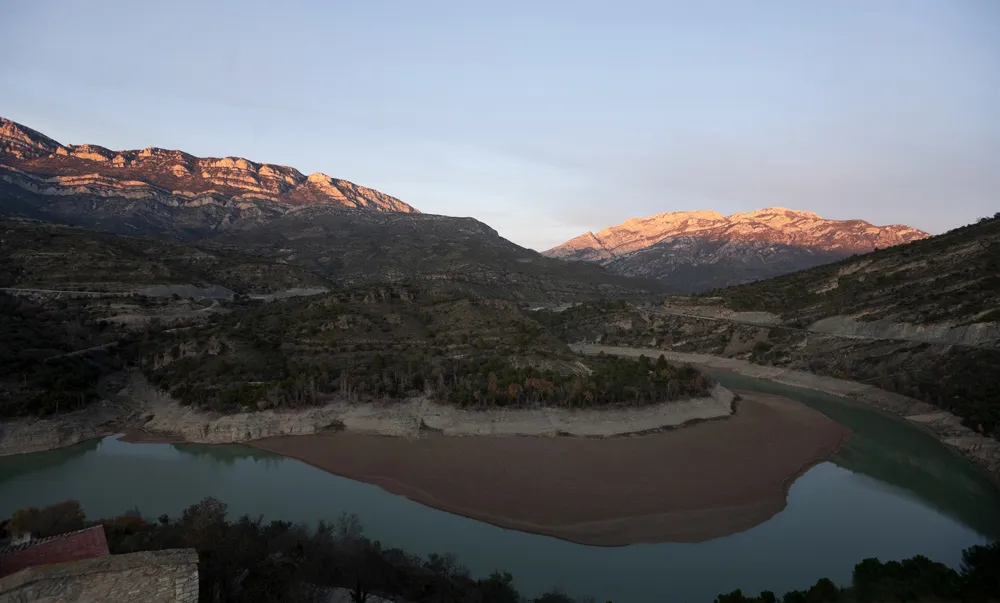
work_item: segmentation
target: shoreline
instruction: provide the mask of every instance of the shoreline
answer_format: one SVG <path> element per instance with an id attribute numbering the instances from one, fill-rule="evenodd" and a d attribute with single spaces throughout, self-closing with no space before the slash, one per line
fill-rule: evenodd
<path id="1" fill-rule="evenodd" d="M 153 386 L 140 374 L 133 372 L 122 390 L 114 396 L 115 403 L 108 401 L 91 408 L 54 418 L 23 419 L 0 424 L 0 456 L 28 453 L 70 446 L 84 440 L 125 432 L 125 441 L 205 443 L 209 444 L 242 443 L 274 436 L 306 435 L 342 431 L 397 437 L 419 437 L 432 433 L 458 437 L 499 436 L 611 438 L 663 431 L 702 421 L 728 418 L 733 415 L 734 394 L 720 385 L 713 386 L 709 396 L 636 407 L 625 406 L 572 409 L 546 407 L 536 409 L 502 408 L 468 410 L 434 402 L 422 397 L 387 403 L 376 402 L 354 403 L 336 400 L 325 405 L 285 411 L 268 410 L 224 415 L 200 411 L 184 406 Z"/>
<path id="2" fill-rule="evenodd" d="M 72 412 L 55 418 L 24 418 L 0 422 L 0 457 L 28 454 L 64 448 L 92 439 L 105 437 L 121 432 L 120 426 L 128 420 L 130 413 L 107 401 L 102 401 L 89 408 Z"/>
<path id="3" fill-rule="evenodd" d="M 679 426 L 691 421 L 724 418 L 732 415 L 735 395 L 723 386 L 715 385 L 709 396 L 638 407 L 609 407 L 589 409 L 569 409 L 546 407 L 537 409 L 499 408 L 468 410 L 434 402 L 423 396 L 394 402 L 376 402 L 354 403 L 338 400 L 319 406 L 286 411 L 269 410 L 222 415 L 198 411 L 181 405 L 166 394 L 154 388 L 139 375 L 134 375 L 123 394 L 143 405 L 148 420 L 133 430 L 132 438 L 180 438 L 189 443 L 241 443 L 276 436 L 309 435 L 341 431 L 395 437 L 419 437 L 433 433 L 457 437 L 480 436 L 588 437 L 607 438 Z"/>
<path id="4" fill-rule="evenodd" d="M 579 342 L 568 345 L 573 351 L 587 355 L 603 352 L 610 355 L 631 356 L 647 355 L 655 358 L 662 355 L 669 361 L 731 372 L 739 375 L 816 391 L 861 402 L 902 418 L 932 432 L 938 440 L 970 462 L 984 470 L 987 476 L 1000 488 L 1000 441 L 983 435 L 963 425 L 959 417 L 928 403 L 880 389 L 872 385 L 790 369 L 755 364 L 739 359 L 650 348 L 615 346 Z"/>
<path id="5" fill-rule="evenodd" d="M 796 479 L 834 455 L 844 444 L 851 431 L 813 410 L 785 397 L 739 391 L 743 399 L 730 420 L 700 422 L 680 430 L 595 441 L 590 438 L 536 438 L 521 436 L 487 436 L 469 438 L 428 434 L 419 438 L 401 438 L 349 432 L 267 438 L 245 443 L 249 446 L 295 459 L 332 474 L 370 484 L 423 505 L 504 528 L 538 534 L 589 546 L 618 546 L 664 542 L 700 542 L 741 532 L 767 521 L 787 506 L 788 492 Z"/>

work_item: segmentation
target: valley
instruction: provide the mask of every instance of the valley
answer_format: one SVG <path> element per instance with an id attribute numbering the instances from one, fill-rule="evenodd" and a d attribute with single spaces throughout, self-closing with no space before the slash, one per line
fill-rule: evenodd
<path id="1" fill-rule="evenodd" d="M 542 596 L 554 574 L 580 595 L 615 596 L 598 563 L 634 562 L 629 602 L 681 595 L 705 598 L 720 589 L 692 579 L 664 591 L 654 568 L 666 557 L 696 573 L 781 539 L 796 540 L 778 555 L 792 570 L 776 573 L 750 563 L 721 572 L 725 585 L 754 584 L 750 569 L 789 589 L 807 586 L 834 566 L 841 580 L 870 551 L 896 558 L 925 554 L 954 566 L 959 550 L 996 540 L 1000 476 L 999 220 L 994 216 L 934 237 L 910 227 L 827 220 L 809 212 L 774 208 L 727 216 L 711 212 L 669 212 L 579 237 L 539 255 L 474 219 L 428 214 L 384 193 L 335 178 L 238 158 L 202 158 L 172 150 L 113 151 L 94 145 L 64 145 L 14 121 L 0 121 L 0 460 L 1 513 L 73 497 L 98 514 L 122 514 L 140 503 L 141 513 L 179 513 L 191 502 L 212 495 L 244 512 L 283 522 L 329 519 L 327 505 L 361 515 L 387 543 L 429 553 L 427 541 L 457 549 L 487 571 L 516 566 L 532 596 Z M 550 548 L 580 561 L 573 571 L 545 560 L 534 571 L 518 558 L 524 547 Z M 432 522 L 446 532 L 432 535 L 402 526 L 389 509 Z M 804 541 L 793 535 L 805 524 L 821 556 L 796 566 Z M 485 557 L 462 533 L 480 533 L 499 548 Z M 65 484 L 26 496 L 23 480 Z M 823 504 L 835 494 L 845 505 L 842 513 Z M 121 471 L 132 486 L 102 482 Z M 280 504 L 271 489 L 295 493 Z"/>
<path id="2" fill-rule="evenodd" d="M 460 2 L 142 2 L 5 2 L 0 23 L 0 603 L 1000 603 L 1000 55 L 999 2 Z"/>

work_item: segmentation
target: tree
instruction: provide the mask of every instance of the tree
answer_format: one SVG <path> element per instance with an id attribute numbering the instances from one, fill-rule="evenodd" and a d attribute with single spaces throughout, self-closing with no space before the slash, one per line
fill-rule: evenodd
<path id="1" fill-rule="evenodd" d="M 351 591 L 350 595 L 352 603 L 366 603 L 370 595 L 370 591 L 364 588 L 359 580 L 356 585 L 355 589 Z"/>
<path id="2" fill-rule="evenodd" d="M 208 497 L 184 510 L 180 522 L 181 526 L 191 540 L 211 542 L 211 536 L 225 526 L 228 506 L 226 504 L 212 497 Z"/>
<path id="3" fill-rule="evenodd" d="M 520 597 L 518 593 L 513 586 L 513 576 L 508 572 L 499 573 L 495 571 L 486 579 L 478 581 L 477 585 L 482 597 L 482 603 L 519 603 Z"/>
<path id="4" fill-rule="evenodd" d="M 840 589 L 830 580 L 826 578 L 822 578 L 805 593 L 805 599 L 807 603 L 828 603 L 837 601 L 840 596 Z"/>
<path id="5" fill-rule="evenodd" d="M 963 594 L 965 599 L 978 601 L 1000 599 L 1000 542 L 995 542 L 986 546 L 974 546 L 964 551 L 962 556 L 961 577 L 964 583 Z"/>
<path id="6" fill-rule="evenodd" d="M 29 533 L 38 538 L 43 538 L 78 530 L 84 527 L 85 516 L 79 502 L 72 500 L 67 500 L 41 509 L 29 508 L 16 511 L 12 516 L 8 524 L 7 529 L 10 533 L 17 534 Z"/>

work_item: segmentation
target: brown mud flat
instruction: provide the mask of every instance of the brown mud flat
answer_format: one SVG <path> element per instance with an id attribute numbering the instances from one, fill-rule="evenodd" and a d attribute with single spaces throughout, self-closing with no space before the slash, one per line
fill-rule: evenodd
<path id="1" fill-rule="evenodd" d="M 546 535 L 583 544 L 607 546 L 663 542 L 698 542 L 743 531 L 764 522 L 785 507 L 788 489 L 798 476 L 836 452 L 849 434 L 849 430 L 806 406 L 781 397 L 740 391 L 742 398 L 735 415 L 724 420 L 702 422 L 675 430 L 630 437 L 606 438 L 489 436 L 456 437 L 431 434 L 417 438 L 389 437 L 348 432 L 267 438 L 247 444 L 303 461 L 337 475 L 371 483 L 426 505 L 507 528 Z"/>

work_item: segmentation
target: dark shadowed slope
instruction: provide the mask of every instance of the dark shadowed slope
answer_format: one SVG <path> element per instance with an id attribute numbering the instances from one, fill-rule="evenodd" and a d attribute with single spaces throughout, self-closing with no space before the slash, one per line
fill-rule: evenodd
<path id="1" fill-rule="evenodd" d="M 502 237 L 487 225 L 474 219 L 422 214 L 364 213 L 330 207 L 310 207 L 291 212 L 265 225 L 221 235 L 211 240 L 212 245 L 248 250 L 256 255 L 299 265 L 345 286 L 382 282 L 420 281 L 483 295 L 528 301 L 626 296 L 640 293 L 649 283 L 611 274 L 600 266 L 562 262 L 521 247 Z"/>
<path id="2" fill-rule="evenodd" d="M 836 263 L 756 283 L 720 290 L 706 295 L 719 297 L 716 301 L 736 310 L 761 310 L 779 313 L 785 318 L 807 323 L 834 315 L 851 315 L 867 322 L 883 319 L 919 324 L 949 321 L 955 323 L 994 322 L 1000 319 L 1000 219 L 994 217 L 926 239 L 845 259 Z"/>

